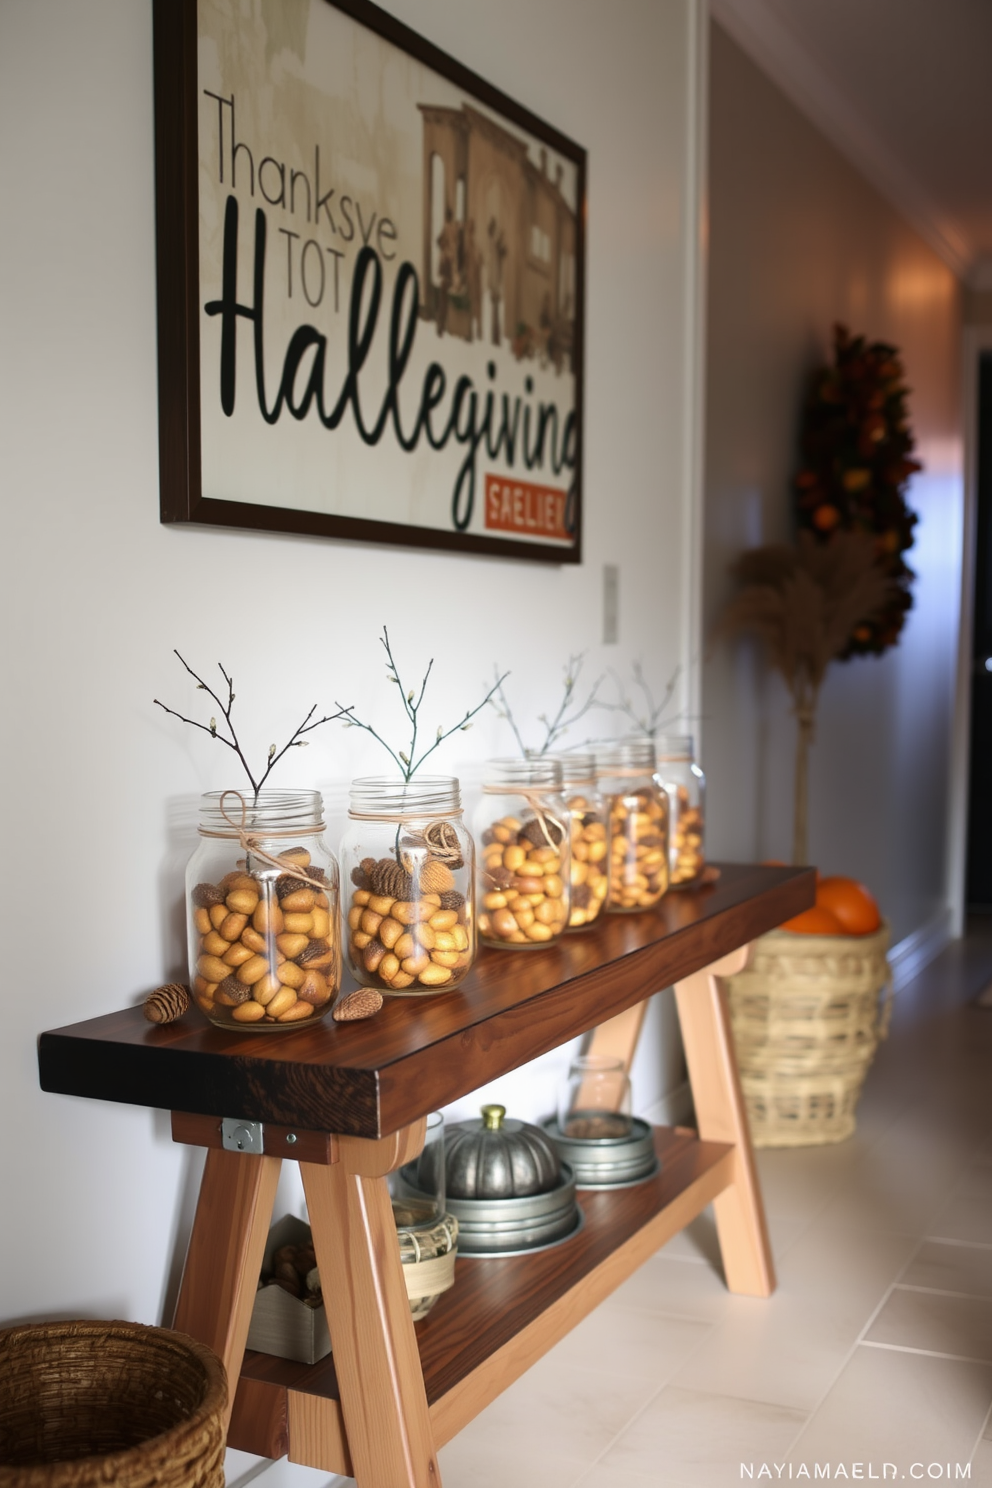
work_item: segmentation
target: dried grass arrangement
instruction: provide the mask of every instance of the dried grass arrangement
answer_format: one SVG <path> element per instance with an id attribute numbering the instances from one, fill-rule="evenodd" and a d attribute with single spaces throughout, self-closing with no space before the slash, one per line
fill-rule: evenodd
<path id="1" fill-rule="evenodd" d="M 743 586 L 723 614 L 717 633 L 752 633 L 764 643 L 771 665 L 780 672 L 791 695 L 797 726 L 794 802 L 793 863 L 808 862 L 808 756 L 814 738 L 819 695 L 828 666 L 844 655 L 856 628 L 882 611 L 891 601 L 895 580 L 878 564 L 875 541 L 864 533 L 837 531 L 825 542 L 818 541 L 809 531 L 802 531 L 795 545 L 770 545 L 746 551 L 731 570 Z"/>

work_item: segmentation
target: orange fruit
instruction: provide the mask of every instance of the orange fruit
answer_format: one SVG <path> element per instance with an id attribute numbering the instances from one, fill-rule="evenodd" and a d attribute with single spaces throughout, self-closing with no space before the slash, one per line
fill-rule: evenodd
<path id="1" fill-rule="evenodd" d="M 828 909 L 816 905 L 783 923 L 779 928 L 795 933 L 808 934 L 837 935 L 846 933 L 838 917 Z"/>
<path id="2" fill-rule="evenodd" d="M 822 504 L 814 510 L 812 519 L 815 527 L 822 532 L 829 532 L 841 521 L 840 513 L 836 507 L 830 504 Z"/>
<path id="3" fill-rule="evenodd" d="M 881 923 L 881 918 L 877 903 L 867 888 L 853 879 L 842 876 L 830 876 L 821 880 L 817 887 L 816 906 L 833 914 L 840 922 L 843 934 L 856 935 L 868 934 L 878 929 Z"/>

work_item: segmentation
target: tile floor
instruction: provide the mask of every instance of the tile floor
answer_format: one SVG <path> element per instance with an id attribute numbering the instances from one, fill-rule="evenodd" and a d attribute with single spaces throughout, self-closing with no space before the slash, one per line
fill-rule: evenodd
<path id="1" fill-rule="evenodd" d="M 855 1138 L 836 1147 L 762 1151 L 758 1159 L 780 1282 L 769 1301 L 731 1296 L 722 1285 L 713 1222 L 708 1214 L 666 1247 L 439 1454 L 445 1488 L 717 1488 L 745 1481 L 879 1479 L 992 1482 L 992 1009 L 975 1006 L 974 997 L 992 976 L 992 921 L 985 921 L 945 953 L 899 995 L 890 1036 L 868 1077 Z M 259 1488 L 322 1488 L 327 1476 L 283 1462 L 263 1471 Z M 260 1470 L 232 1453 L 228 1481 L 244 1483 Z"/>

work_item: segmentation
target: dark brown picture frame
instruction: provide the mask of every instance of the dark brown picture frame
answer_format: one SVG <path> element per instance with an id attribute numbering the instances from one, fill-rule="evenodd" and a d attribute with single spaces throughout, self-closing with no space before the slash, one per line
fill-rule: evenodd
<path id="1" fill-rule="evenodd" d="M 569 546 L 319 512 L 211 497 L 202 490 L 201 443 L 200 315 L 198 161 L 197 0 L 153 0 L 156 165 L 158 352 L 160 446 L 160 511 L 162 523 L 249 529 L 468 552 L 561 564 L 581 562 L 586 168 L 586 151 L 368 0 L 323 0 L 410 55 L 565 158 L 576 170 L 574 333 L 570 353 L 575 382 L 574 542 Z"/>

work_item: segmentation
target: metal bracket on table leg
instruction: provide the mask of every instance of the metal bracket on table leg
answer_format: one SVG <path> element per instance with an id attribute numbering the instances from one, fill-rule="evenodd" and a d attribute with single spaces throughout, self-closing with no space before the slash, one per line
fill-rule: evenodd
<path id="1" fill-rule="evenodd" d="M 224 1150 L 262 1155 L 264 1150 L 264 1131 L 262 1122 L 249 1121 L 239 1118 L 224 1118 L 221 1123 L 222 1145 Z"/>

